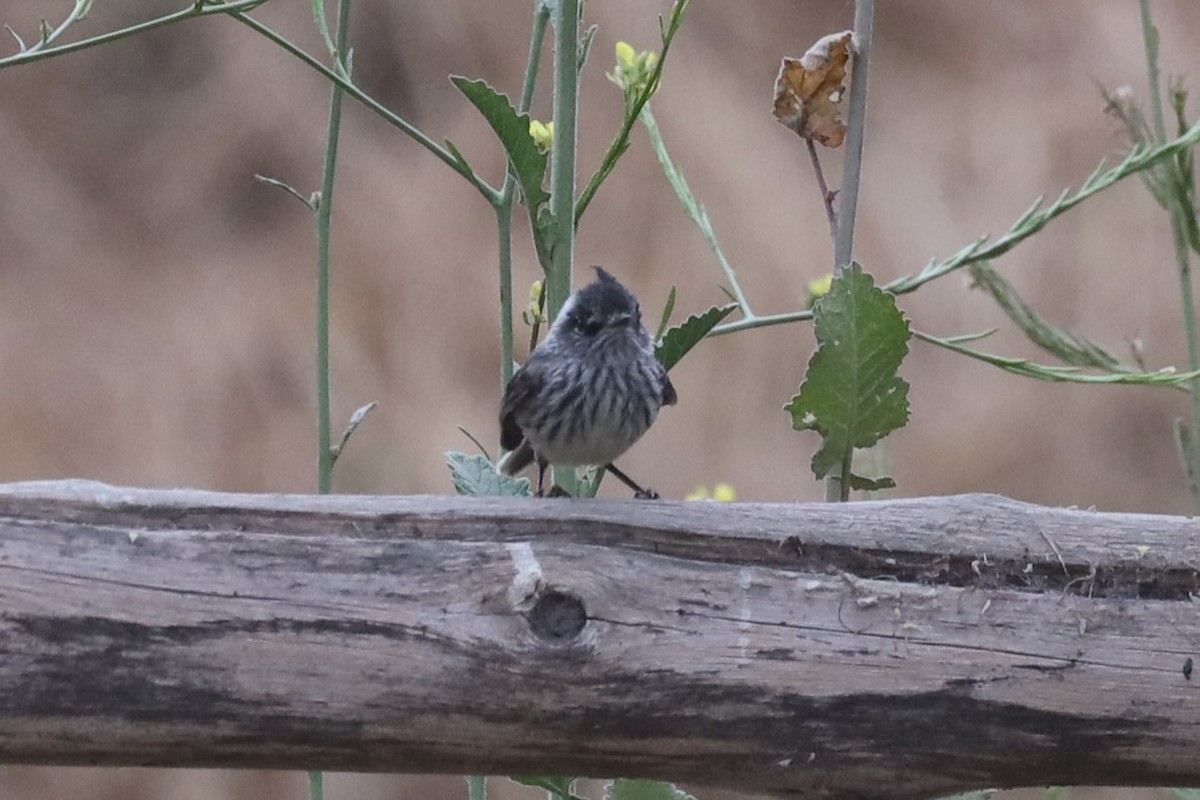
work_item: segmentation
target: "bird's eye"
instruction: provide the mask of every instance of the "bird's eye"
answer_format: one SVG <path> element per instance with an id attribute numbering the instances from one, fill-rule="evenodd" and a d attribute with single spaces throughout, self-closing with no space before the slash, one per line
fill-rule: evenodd
<path id="1" fill-rule="evenodd" d="M 598 320 L 591 316 L 577 315 L 573 317 L 574 329 L 587 336 L 595 336 L 600 332 L 602 325 Z"/>

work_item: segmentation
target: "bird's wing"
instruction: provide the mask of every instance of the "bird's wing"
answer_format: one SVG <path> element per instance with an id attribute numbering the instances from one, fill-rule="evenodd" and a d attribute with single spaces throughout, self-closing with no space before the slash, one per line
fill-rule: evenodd
<path id="1" fill-rule="evenodd" d="M 531 407 L 541 389 L 542 381 L 541 375 L 522 366 L 513 376 L 506 387 L 501 403 L 499 416 L 501 448 L 508 451 L 515 450 L 522 442 L 524 435 L 516 420 L 517 409 Z"/>

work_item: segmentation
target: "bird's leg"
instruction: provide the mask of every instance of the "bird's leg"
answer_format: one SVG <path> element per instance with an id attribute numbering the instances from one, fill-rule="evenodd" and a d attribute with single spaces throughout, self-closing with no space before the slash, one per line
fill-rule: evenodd
<path id="1" fill-rule="evenodd" d="M 544 478 L 548 463 L 548 462 L 540 456 L 536 458 L 538 470 L 538 479 L 536 497 L 544 497 Z"/>
<path id="2" fill-rule="evenodd" d="M 660 497 L 653 489 L 644 489 L 640 486 L 612 463 L 610 463 L 604 466 L 612 474 L 634 492 L 634 499 L 641 499 L 656 500 Z"/>

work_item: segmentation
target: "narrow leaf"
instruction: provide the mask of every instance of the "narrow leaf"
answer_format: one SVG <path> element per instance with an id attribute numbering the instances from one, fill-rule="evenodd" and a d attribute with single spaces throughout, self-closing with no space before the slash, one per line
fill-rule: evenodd
<path id="1" fill-rule="evenodd" d="M 807 373 L 799 392 L 784 409 L 791 414 L 795 430 L 817 430 L 823 442 L 811 461 L 814 474 L 821 479 L 848 463 L 854 449 L 869 447 L 893 430 L 908 422 L 908 384 L 896 374 L 907 351 L 911 332 L 892 295 L 876 287 L 872 278 L 855 262 L 835 278 L 829 292 L 817 300 L 814 309 L 814 325 L 818 348 L 809 361 Z"/>
<path id="2" fill-rule="evenodd" d="M 332 455 L 335 462 L 343 451 L 347 443 L 351 437 L 370 411 L 374 409 L 378 404 L 374 401 L 357 409 L 351 416 L 346 427 L 341 436 L 340 440 L 332 449 Z"/>
<path id="3" fill-rule="evenodd" d="M 530 216 L 542 225 L 540 209 L 549 202 L 549 195 L 543 187 L 547 164 L 547 155 L 539 151 L 529 132 L 530 118 L 528 114 L 519 114 L 505 95 L 498 92 L 483 80 L 472 80 L 459 76 L 451 76 L 450 80 L 482 114 L 497 135 L 508 156 L 509 162 L 521 188 L 525 203 L 530 211 Z"/>
<path id="4" fill-rule="evenodd" d="M 672 285 L 657 329 L 654 336 L 654 341 L 660 341 L 669 324 L 669 320 L 674 308 L 676 300 L 676 287 Z"/>
<path id="5" fill-rule="evenodd" d="M 693 796 L 677 788 L 673 784 L 643 779 L 618 779 L 608 784 L 605 788 L 605 800 L 697 800 Z"/>
<path id="6" fill-rule="evenodd" d="M 973 280 L 973 288 L 979 288 L 989 295 L 1014 324 L 1036 345 L 1070 365 L 1114 372 L 1136 372 L 1133 367 L 1123 364 L 1117 356 L 1083 336 L 1051 325 L 1023 299 L 1009 281 L 987 263 L 980 263 L 969 266 L 968 270 Z"/>
<path id="7" fill-rule="evenodd" d="M 681 324 L 668 330 L 656 345 L 656 356 L 664 368 L 669 371 L 718 324 L 738 307 L 736 302 L 722 306 L 714 306 L 699 314 L 691 315 Z"/>
<path id="8" fill-rule="evenodd" d="M 1183 419 L 1177 418 L 1174 423 L 1174 444 L 1183 469 L 1190 482 L 1194 482 L 1195 477 L 1192 473 L 1192 445 L 1191 432 L 1187 424 Z"/>
<path id="9" fill-rule="evenodd" d="M 887 476 L 871 479 L 852 473 L 849 475 L 849 484 L 852 489 L 860 491 L 877 491 L 895 488 L 896 484 L 893 478 Z"/>
<path id="10" fill-rule="evenodd" d="M 304 197 L 299 191 L 290 185 L 280 180 L 257 174 L 253 177 L 260 182 L 280 189 L 298 200 L 303 204 L 311 211 L 316 212 L 319 204 L 318 202 L 319 194 L 315 193 L 309 198 Z"/>
<path id="11" fill-rule="evenodd" d="M 465 454 L 457 451 L 445 452 L 445 460 L 451 471 L 456 491 L 459 495 L 514 496 L 530 496 L 530 481 L 526 478 L 517 478 L 497 473 L 494 464 L 488 459 L 482 456 Z"/>
<path id="12" fill-rule="evenodd" d="M 1126 372 L 1095 374 L 1083 372 L 1080 367 L 1036 364 L 1025 359 L 1005 357 L 972 349 L 959 343 L 964 337 L 943 338 L 919 331 L 913 333 L 919 339 L 980 361 L 990 364 L 1010 373 L 1051 382 L 1065 382 L 1087 384 L 1112 384 L 1165 386 L 1183 390 L 1189 382 L 1200 378 L 1200 371 L 1186 372 L 1181 373 L 1170 367 L 1150 372 Z"/>

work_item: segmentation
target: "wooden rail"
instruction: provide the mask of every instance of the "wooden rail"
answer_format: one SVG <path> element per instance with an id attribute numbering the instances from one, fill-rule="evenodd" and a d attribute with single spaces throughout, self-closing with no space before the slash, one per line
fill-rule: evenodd
<path id="1" fill-rule="evenodd" d="M 1200 785 L 1200 626 L 1200 524 L 1193 519 L 1044 508 L 984 495 L 842 504 L 734 504 L 418 497 L 244 495 L 117 488 L 86 481 L 0 485 L 0 762 L 652 777 L 800 797 L 924 798 L 975 787 L 1055 784 Z"/>

